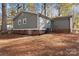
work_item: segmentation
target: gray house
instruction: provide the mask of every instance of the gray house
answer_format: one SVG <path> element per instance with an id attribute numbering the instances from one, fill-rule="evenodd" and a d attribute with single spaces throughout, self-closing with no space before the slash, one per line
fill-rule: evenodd
<path id="1" fill-rule="evenodd" d="M 40 14 L 38 14 L 27 12 L 22 12 L 18 14 L 13 20 L 13 29 L 14 33 L 28 34 L 42 34 L 46 32 L 47 30 L 50 31 L 51 31 L 51 19 L 50 18 Z"/>
<path id="2" fill-rule="evenodd" d="M 61 16 L 53 18 L 50 18 L 41 14 L 37 14 L 29 12 L 22 12 L 18 14 L 13 20 L 14 20 L 13 23 L 13 29 L 14 33 L 27 34 L 31 35 L 34 34 L 32 35 L 39 34 L 43 34 L 47 32 L 68 32 L 66 33 L 72 32 L 72 20 L 71 16 Z"/>

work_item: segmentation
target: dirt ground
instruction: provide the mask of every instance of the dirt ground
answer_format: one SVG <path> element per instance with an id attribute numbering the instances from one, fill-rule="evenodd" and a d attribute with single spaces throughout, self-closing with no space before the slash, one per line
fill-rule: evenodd
<path id="1" fill-rule="evenodd" d="M 16 34 L 2 34 L 4 35 L 0 34 L 0 55 L 3 56 L 62 56 L 60 55 L 64 56 L 62 55 L 67 56 L 79 56 L 79 34 L 65 34 L 61 33 L 57 34 L 53 33 L 51 34 L 47 34 L 35 36 L 20 35 Z"/>

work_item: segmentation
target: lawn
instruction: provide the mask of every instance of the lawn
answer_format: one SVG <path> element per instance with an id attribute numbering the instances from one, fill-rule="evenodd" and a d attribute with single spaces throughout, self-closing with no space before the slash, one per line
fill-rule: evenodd
<path id="1" fill-rule="evenodd" d="M 0 55 L 3 56 L 50 56 L 63 55 L 67 55 L 65 56 L 70 55 L 79 55 L 79 34 L 68 34 L 60 33 L 58 34 L 54 33 L 50 33 L 52 34 L 48 34 L 33 36 L 22 35 L 14 34 L 2 34 L 4 35 L 0 34 Z"/>

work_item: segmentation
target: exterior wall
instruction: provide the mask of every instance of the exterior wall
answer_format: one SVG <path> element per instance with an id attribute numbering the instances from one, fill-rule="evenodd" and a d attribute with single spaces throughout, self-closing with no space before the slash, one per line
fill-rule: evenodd
<path id="1" fill-rule="evenodd" d="M 45 26 L 46 28 L 46 23 L 44 18 L 40 17 L 39 18 L 39 30 L 46 30 L 46 29 Z"/>
<path id="2" fill-rule="evenodd" d="M 15 29 L 30 29 L 37 28 L 37 15 L 36 14 L 32 14 L 25 12 L 27 13 L 24 13 L 17 17 L 14 21 L 13 29 L 14 28 Z M 23 24 L 23 19 L 26 18 L 27 19 L 27 23 L 25 24 Z M 21 18 L 21 23 L 22 24 L 18 25 L 18 20 L 20 20 Z"/>
<path id="3" fill-rule="evenodd" d="M 49 28 L 50 30 L 51 26 L 51 21 L 47 19 L 46 22 L 46 28 Z"/>
<path id="4" fill-rule="evenodd" d="M 15 19 L 13 23 L 14 23 L 13 26 L 13 33 L 21 34 L 34 35 L 44 34 L 45 32 L 45 28 L 46 30 L 45 25 L 46 25 L 45 22 L 47 20 L 41 17 L 40 18 L 38 14 L 24 13 L 22 14 Z M 23 24 L 23 19 L 26 18 L 27 18 L 27 23 L 25 24 Z M 21 20 L 21 24 L 19 26 L 18 21 L 19 20 Z"/>
<path id="5" fill-rule="evenodd" d="M 40 24 L 39 23 L 40 30 L 46 30 L 48 27 L 50 30 L 51 26 L 51 21 L 48 19 L 41 17 L 40 18 L 40 22 L 39 20 Z"/>
<path id="6" fill-rule="evenodd" d="M 70 32 L 70 22 L 69 18 L 63 18 L 59 19 L 55 19 L 53 23 L 53 31 L 56 32 Z"/>
<path id="7" fill-rule="evenodd" d="M 38 16 L 40 15 L 38 14 L 34 14 L 26 12 L 23 13 L 16 18 L 13 23 L 13 32 L 15 33 L 22 34 L 35 35 L 40 34 L 44 34 L 46 32 L 47 28 L 48 28 L 52 27 L 50 25 L 50 20 L 45 17 Z M 26 18 L 27 18 L 27 23 L 25 24 L 23 24 L 23 19 Z M 21 20 L 21 24 L 18 24 L 18 20 Z"/>

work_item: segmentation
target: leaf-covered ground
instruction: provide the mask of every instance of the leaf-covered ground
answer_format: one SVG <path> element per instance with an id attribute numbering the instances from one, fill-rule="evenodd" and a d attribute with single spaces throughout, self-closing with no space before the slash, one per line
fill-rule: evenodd
<path id="1" fill-rule="evenodd" d="M 51 34 L 47 34 L 35 36 L 20 35 L 14 34 L 7 34 L 1 35 L 0 33 L 0 55 L 4 56 L 8 56 L 6 55 L 11 56 L 17 56 L 15 55 L 19 56 L 21 55 L 22 56 L 29 56 L 27 55 L 32 56 L 51 56 L 55 55 L 53 56 L 58 55 L 79 55 L 79 34 L 62 34 L 64 33 L 57 34 L 53 33 Z"/>

